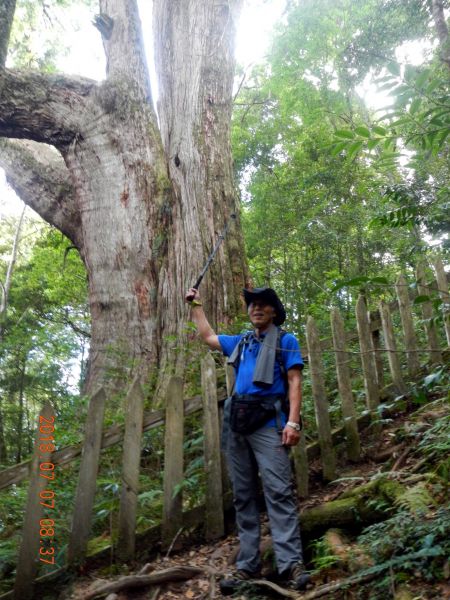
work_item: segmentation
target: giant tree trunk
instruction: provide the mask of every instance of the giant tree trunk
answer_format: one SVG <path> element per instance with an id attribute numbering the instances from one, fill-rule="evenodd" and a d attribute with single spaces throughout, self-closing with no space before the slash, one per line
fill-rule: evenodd
<path id="1" fill-rule="evenodd" d="M 172 306 L 166 305 L 165 312 L 173 324 L 172 333 L 182 341 L 186 312 L 180 281 L 186 287 L 193 285 L 217 238 L 232 213 L 237 213 L 237 196 L 233 173 L 230 140 L 234 62 L 233 52 L 235 28 L 242 0 L 220 3 L 189 0 L 174 2 L 155 0 L 153 6 L 155 42 L 155 59 L 160 91 L 158 111 L 164 148 L 175 196 L 176 237 L 165 284 L 167 296 L 172 300 Z M 247 278 L 242 239 L 239 223 L 231 229 L 202 285 L 201 295 L 206 299 L 206 312 L 213 326 L 229 322 L 241 308 L 239 294 Z M 171 364 L 171 356 L 166 354 L 162 362 Z"/>
<path id="2" fill-rule="evenodd" d="M 156 364 L 162 374 L 170 367 L 169 335 L 181 336 L 188 312 L 183 300 L 184 290 L 192 283 L 224 222 L 236 208 L 229 142 L 233 66 L 232 51 L 234 17 L 227 4 L 219 8 L 203 2 L 156 2 L 155 19 L 168 35 L 160 39 L 157 28 L 158 67 L 173 74 L 167 79 L 160 75 L 161 99 L 160 117 L 165 153 L 153 109 L 136 0 L 100 0 L 101 19 L 97 19 L 107 57 L 107 77 L 104 82 L 0 69 L 0 136 L 29 139 L 55 146 L 63 157 L 70 179 L 52 169 L 28 174 L 37 161 L 11 159 L 11 152 L 24 152 L 24 147 L 2 145 L 0 164 L 6 168 L 10 183 L 20 189 L 23 200 L 68 236 L 79 250 L 88 272 L 92 330 L 87 391 L 100 384 L 118 389 L 139 369 L 144 380 Z M 224 245 L 204 289 L 213 322 L 222 321 L 237 314 L 239 289 L 244 283 L 245 266 L 240 232 L 238 227 Z M 176 56 L 176 70 L 167 57 Z M 186 53 L 191 47 L 202 52 Z M 18 174 L 17 163 L 24 167 Z"/>

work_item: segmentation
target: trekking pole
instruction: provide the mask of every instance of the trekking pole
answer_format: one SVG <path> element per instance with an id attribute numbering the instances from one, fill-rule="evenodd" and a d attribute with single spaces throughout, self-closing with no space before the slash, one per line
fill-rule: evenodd
<path id="1" fill-rule="evenodd" d="M 208 269 L 216 254 L 228 231 L 231 221 L 231 219 L 236 220 L 236 214 L 230 214 L 230 220 L 226 224 L 223 230 L 219 236 L 216 244 L 213 250 L 209 256 L 198 278 L 195 283 L 192 287 L 198 289 L 201 282 Z"/>

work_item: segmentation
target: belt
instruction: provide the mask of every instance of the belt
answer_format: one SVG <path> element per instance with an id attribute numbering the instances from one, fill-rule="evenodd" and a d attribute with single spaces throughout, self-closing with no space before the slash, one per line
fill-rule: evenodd
<path id="1" fill-rule="evenodd" d="M 233 394 L 233 397 L 240 400 L 249 401 L 253 401 L 251 400 L 258 401 L 256 400 L 263 401 L 271 401 L 284 400 L 286 396 L 283 394 L 264 395 L 256 394 Z"/>

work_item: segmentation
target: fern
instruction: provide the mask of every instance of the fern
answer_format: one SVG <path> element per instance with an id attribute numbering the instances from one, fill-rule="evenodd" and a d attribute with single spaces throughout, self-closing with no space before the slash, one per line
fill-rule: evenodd
<path id="1" fill-rule="evenodd" d="M 408 511 L 412 513 L 423 512 L 435 504 L 434 500 L 425 484 L 423 481 L 418 483 L 414 486 L 405 490 L 394 502 L 397 507 L 405 511 Z"/>

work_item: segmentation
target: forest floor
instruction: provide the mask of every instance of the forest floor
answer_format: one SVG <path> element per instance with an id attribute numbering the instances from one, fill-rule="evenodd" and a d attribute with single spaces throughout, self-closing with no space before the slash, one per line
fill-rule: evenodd
<path id="1" fill-rule="evenodd" d="M 448 535 L 450 523 L 438 524 L 433 520 L 440 507 L 448 506 L 448 471 L 441 477 L 435 473 L 440 469 L 438 451 L 418 452 L 427 432 L 430 444 L 445 450 L 450 411 L 448 398 L 434 399 L 413 412 L 399 413 L 383 425 L 382 433 L 376 436 L 362 435 L 363 457 L 359 464 L 348 464 L 341 452 L 338 458 L 339 480 L 324 486 L 321 480 L 319 460 L 310 465 L 310 496 L 305 500 L 299 501 L 300 516 L 303 511 L 336 500 L 351 489 L 384 476 L 398 482 L 413 482 L 406 499 L 396 507 L 395 512 L 402 507 L 406 528 L 409 517 L 421 502 L 425 505 L 421 523 L 425 522 L 433 524 L 425 533 L 420 548 L 439 547 L 439 535 Z M 321 540 L 305 544 L 306 563 L 312 574 L 311 584 L 306 592 L 295 597 L 304 599 L 319 597 L 337 600 L 350 599 L 439 600 L 450 599 L 450 563 L 448 557 L 428 558 L 414 566 L 414 560 L 401 565 L 391 558 L 401 558 L 402 551 L 397 540 L 391 542 L 386 559 L 390 559 L 393 564 L 371 577 L 369 568 L 378 563 L 377 557 L 370 557 L 367 549 L 361 549 L 358 534 L 338 531 L 341 547 L 337 551 Z M 194 566 L 203 569 L 202 573 L 184 582 L 169 582 L 162 585 L 133 590 L 116 591 L 108 600 L 160 600 L 221 598 L 218 583 L 221 574 L 232 571 L 238 547 L 237 536 L 230 535 L 218 541 L 196 545 L 158 557 L 147 564 L 145 571 L 148 575 L 179 566 Z M 120 576 L 110 577 L 104 569 L 91 572 L 86 576 L 78 579 L 60 595 L 60 600 L 85 600 L 93 589 L 104 584 L 119 580 Z M 267 520 L 264 513 L 262 519 L 263 574 L 270 577 L 273 566 Z M 326 587 L 355 575 L 365 568 L 371 582 L 347 586 L 334 592 L 326 592 Z M 269 597 L 268 590 L 258 588 L 235 595 L 241 600 L 252 600 Z M 380 537 L 389 537 L 389 529 L 372 535 L 372 544 L 379 553 Z M 130 572 L 122 572 L 121 576 L 139 573 L 144 565 L 134 565 Z M 363 556 L 362 562 L 355 568 L 350 557 Z M 414 549 L 407 545 L 413 543 L 405 538 L 404 555 Z M 395 527 L 399 524 L 393 521 L 392 536 L 398 538 Z M 430 435 L 435 429 L 439 435 Z M 440 429 L 438 423 L 445 423 Z M 436 559 L 439 565 L 436 571 Z"/>

